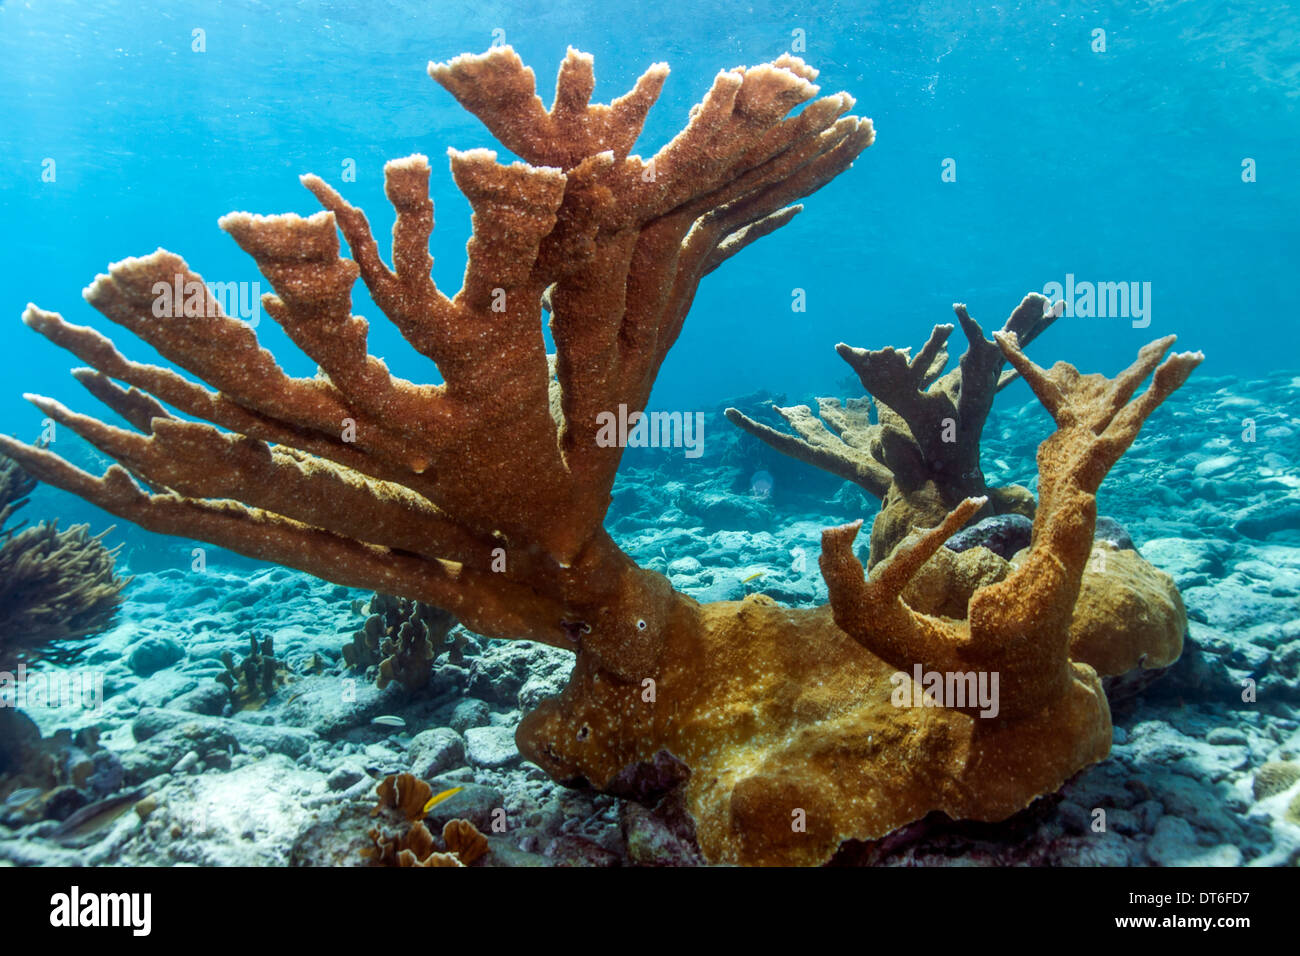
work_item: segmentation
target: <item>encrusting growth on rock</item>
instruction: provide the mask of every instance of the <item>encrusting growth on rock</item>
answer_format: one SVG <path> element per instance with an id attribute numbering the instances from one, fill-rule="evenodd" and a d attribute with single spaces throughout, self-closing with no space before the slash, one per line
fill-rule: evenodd
<path id="1" fill-rule="evenodd" d="M 918 617 L 898 597 L 924 556 L 984 505 L 976 495 L 945 503 L 940 529 L 907 543 L 866 582 L 848 548 L 855 528 L 828 531 L 825 565 L 833 605 L 791 610 L 761 596 L 702 606 L 623 554 L 602 526 L 622 449 L 596 441 L 602 412 L 641 411 L 704 275 L 799 212 L 791 203 L 842 173 L 873 140 L 871 122 L 851 116 L 847 94 L 817 98 L 816 71 L 794 56 L 720 73 L 680 134 L 647 160 L 630 152 L 668 70 L 657 64 L 612 105 L 592 105 L 592 59 L 571 49 L 562 64 L 551 109 L 534 94 L 534 76 L 508 47 L 430 67 L 430 74 L 523 161 L 503 166 L 489 150 L 450 151 L 452 175 L 474 212 L 463 287 L 450 298 L 431 280 L 429 162 L 419 155 L 388 163 L 385 189 L 397 211 L 391 267 L 382 260 L 365 215 L 314 175 L 302 180 L 326 209 L 309 217 L 230 214 L 220 222 L 274 286 L 264 308 L 321 368 L 311 380 L 287 376 L 244 323 L 224 315 L 185 261 L 164 251 L 115 264 L 85 292 L 90 304 L 208 384 L 126 358 L 101 334 L 30 305 L 25 322 L 93 367 L 77 377 L 134 427 L 116 428 L 34 395 L 33 403 L 120 462 L 96 478 L 44 450 L 0 439 L 31 473 L 155 531 L 197 538 L 346 584 L 435 605 L 486 637 L 537 639 L 576 653 L 569 686 L 525 717 L 516 735 L 521 752 L 557 780 L 655 797 L 677 785 L 706 859 L 749 864 L 821 864 L 848 838 L 873 839 L 935 810 L 985 820 L 1005 818 L 1108 752 L 1110 717 L 1094 671 L 1069 659 L 1065 636 L 1091 542 L 1093 490 L 1149 412 L 1195 363 L 1185 355 L 1160 366 L 1153 389 L 1128 407 L 1135 371 L 1109 384 L 1059 365 L 1048 373 L 1027 364 L 1013 335 L 999 335 L 1000 351 L 1037 391 L 1062 426 L 1040 453 L 1043 495 L 1028 558 L 1002 581 L 974 590 L 968 623 Z M 890 678 L 901 665 L 965 664 L 967 649 L 981 665 L 1005 667 L 1008 692 L 996 719 L 973 716 L 967 707 L 893 707 Z M 400 380 L 366 350 L 367 321 L 351 314 L 351 286 L 359 276 L 380 309 L 443 377 L 436 386 Z M 375 838 L 381 859 L 418 862 L 438 855 L 431 834 Z M 1000 363 L 970 331 L 969 371 L 996 385 Z M 195 290 L 177 314 L 155 315 L 157 284 Z M 959 428 L 977 434 L 986 406 L 945 392 L 958 405 Z M 415 807 L 414 783 L 393 783 L 392 807 Z M 541 323 L 545 299 L 556 353 L 548 356 Z M 1039 316 L 1008 327 L 1029 337 L 1043 319 Z M 862 358 L 865 382 L 876 383 L 875 360 Z M 918 393 L 930 364 L 907 382 Z"/>

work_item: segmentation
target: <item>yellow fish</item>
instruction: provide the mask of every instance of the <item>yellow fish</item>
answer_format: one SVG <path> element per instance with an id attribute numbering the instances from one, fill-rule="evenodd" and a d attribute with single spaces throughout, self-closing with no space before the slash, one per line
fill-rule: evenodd
<path id="1" fill-rule="evenodd" d="M 424 806 L 422 812 L 426 814 L 434 807 L 462 791 L 464 787 L 455 787 L 432 796 Z"/>
<path id="2" fill-rule="evenodd" d="M 752 574 L 745 578 L 741 582 L 742 584 L 746 584 L 755 580 L 761 577 L 766 572 L 762 571 L 759 571 Z"/>

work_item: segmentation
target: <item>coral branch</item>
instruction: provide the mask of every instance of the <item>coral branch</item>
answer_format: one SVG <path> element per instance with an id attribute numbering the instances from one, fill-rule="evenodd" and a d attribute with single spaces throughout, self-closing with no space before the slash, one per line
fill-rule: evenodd
<path id="1" fill-rule="evenodd" d="M 781 452 L 855 483 L 876 497 L 884 498 L 893 475 L 883 463 L 863 452 L 871 442 L 873 430 L 869 417 L 869 403 L 864 400 L 855 405 L 853 399 L 841 409 L 837 399 L 818 399 L 820 419 L 805 405 L 772 408 L 793 428 L 795 436 L 756 421 L 734 408 L 727 408 L 724 413 L 729 421 Z"/>
<path id="2" fill-rule="evenodd" d="M 610 150 L 619 162 L 627 157 L 668 74 L 667 64 L 656 63 L 639 78 L 632 91 L 607 106 L 588 103 L 595 84 L 591 57 L 570 48 L 561 66 L 552 108 L 548 112 L 535 92 L 535 77 L 510 47 L 502 47 L 480 56 L 464 55 L 442 64 L 429 63 L 428 74 L 453 95 L 466 110 L 477 116 L 504 146 L 534 166 L 552 166 L 566 171 L 591 156 Z"/>
<path id="3" fill-rule="evenodd" d="M 824 532 L 822 566 L 837 624 L 871 651 L 902 670 L 918 664 L 939 670 L 974 670 L 999 674 L 1001 684 L 1001 720 L 1021 719 L 1041 711 L 1063 695 L 1072 675 L 1069 653 L 1070 627 L 1084 569 L 1091 552 L 1096 509 L 1094 494 L 1104 475 L 1130 444 L 1148 414 L 1182 383 L 1202 358 L 1199 352 L 1173 355 L 1156 369 L 1152 385 L 1139 399 L 1124 404 L 1173 343 L 1173 336 L 1143 347 L 1135 364 L 1113 379 L 1080 373 L 1061 362 L 1048 373 L 1025 358 L 1012 333 L 997 333 L 998 344 L 1055 415 L 1060 427 L 1039 450 L 1040 502 L 1035 518 L 1032 544 L 1024 560 L 1005 579 L 975 590 L 964 622 L 935 618 L 914 611 L 900 598 L 905 585 L 938 547 L 985 503 L 979 499 L 967 499 L 936 528 L 917 538 L 908 538 L 874 568 L 866 582 L 851 547 L 858 523 Z"/>
<path id="4" fill-rule="evenodd" d="M 998 345 L 986 338 L 963 304 L 953 306 L 968 345 L 957 368 L 944 374 L 949 358 L 946 344 L 955 326 L 938 324 L 914 357 L 909 349 L 864 350 L 839 343 L 837 353 L 851 366 L 874 401 L 879 421 L 870 421 L 870 403 L 865 400 L 840 406 L 835 399 L 818 399 L 823 428 L 807 406 L 775 409 L 797 434 L 793 437 L 728 409 L 727 419 L 777 450 L 854 482 L 884 503 L 872 531 L 871 564 L 885 557 L 914 524 L 934 524 L 967 497 L 988 497 L 986 508 L 971 517 L 1010 512 L 1033 515 L 1032 496 L 1020 487 L 988 488 L 979 463 L 980 438 L 996 392 L 1018 376 L 1018 371 L 1003 373 L 1004 357 Z M 1015 336 L 1028 345 L 1062 313 L 1038 294 L 1026 295 L 995 336 Z"/>
<path id="5" fill-rule="evenodd" d="M 861 521 L 824 531 L 820 565 L 838 626 L 878 656 L 900 668 L 920 663 L 924 669 L 951 671 L 960 668 L 960 656 L 969 639 L 961 624 L 916 612 L 902 600 L 903 590 L 926 561 L 986 502 L 982 498 L 964 500 L 936 527 L 905 538 L 887 558 L 877 564 L 867 580 L 851 546 Z"/>
<path id="6" fill-rule="evenodd" d="M 843 94 L 816 100 L 815 72 L 795 57 L 721 74 L 682 132 L 648 161 L 630 153 L 667 70 L 652 66 L 628 95 L 606 106 L 589 102 L 594 82 L 590 58 L 571 50 L 560 69 L 554 106 L 543 109 L 530 70 L 507 48 L 429 68 L 431 74 L 526 162 L 505 165 L 490 150 L 449 151 L 452 176 L 473 209 L 473 230 L 462 288 L 450 299 L 433 284 L 428 160 L 418 153 L 385 166 L 386 194 L 396 209 L 391 268 L 383 262 L 365 215 L 316 176 L 301 179 L 325 209 L 311 216 L 230 214 L 220 222 L 271 284 L 264 308 L 321 370 L 312 380 L 287 376 L 246 323 L 224 314 L 211 291 L 180 257 L 164 251 L 116 263 L 86 291 L 92 305 L 211 387 L 206 388 L 164 368 L 130 362 L 102 335 L 31 306 L 24 321 L 92 367 L 80 380 L 136 430 L 115 428 L 33 395 L 36 405 L 121 462 L 97 479 L 40 450 L 20 449 L 26 466 L 48 481 L 154 530 L 199 538 L 344 583 L 436 603 L 487 635 L 536 638 L 596 654 L 611 673 L 630 681 L 655 659 L 672 593 L 663 580 L 636 568 L 601 528 L 622 448 L 597 440 L 600 413 L 643 408 L 659 366 L 678 334 L 700 278 L 740 249 L 791 220 L 798 200 L 839 174 L 872 141 L 871 123 L 844 115 L 853 101 Z M 443 384 L 420 385 L 397 378 L 367 348 L 368 322 L 352 313 L 351 288 L 358 276 L 413 348 L 435 363 Z M 548 357 L 540 318 L 545 292 L 557 354 Z M 186 422 L 164 406 L 212 424 Z M 340 231 L 353 258 L 340 255 Z M 142 492 L 128 471 L 157 493 Z"/>

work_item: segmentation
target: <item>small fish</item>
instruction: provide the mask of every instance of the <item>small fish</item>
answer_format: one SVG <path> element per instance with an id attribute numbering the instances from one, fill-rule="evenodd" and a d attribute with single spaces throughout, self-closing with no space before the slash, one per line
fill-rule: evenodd
<path id="1" fill-rule="evenodd" d="M 38 788 L 29 787 L 20 789 L 15 791 L 8 796 L 4 802 L 4 806 L 20 806 L 41 795 L 44 791 Z"/>
<path id="2" fill-rule="evenodd" d="M 748 576 L 741 581 L 742 584 L 746 584 L 755 580 L 763 576 L 765 572 L 763 571 L 758 571 Z"/>
<path id="3" fill-rule="evenodd" d="M 62 845 L 76 847 L 91 841 L 94 835 L 118 819 L 146 794 L 145 788 L 141 787 L 99 801 L 82 808 L 70 816 L 48 835 Z"/>
<path id="4" fill-rule="evenodd" d="M 437 794 L 430 798 L 423 808 L 422 812 L 426 814 L 434 807 L 462 791 L 464 787 L 455 787 Z"/>
<path id="5" fill-rule="evenodd" d="M 377 717 L 372 720 L 372 724 L 393 727 L 406 727 L 406 722 L 401 718 L 397 716 L 386 715 Z"/>

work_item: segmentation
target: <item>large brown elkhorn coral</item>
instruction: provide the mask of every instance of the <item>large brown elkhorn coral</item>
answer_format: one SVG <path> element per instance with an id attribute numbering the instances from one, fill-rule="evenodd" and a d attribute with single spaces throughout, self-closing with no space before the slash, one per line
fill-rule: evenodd
<path id="1" fill-rule="evenodd" d="M 450 151 L 451 173 L 474 211 L 463 287 L 450 298 L 431 281 L 433 213 L 426 156 L 414 155 L 386 165 L 386 194 L 397 210 L 390 266 L 383 261 L 365 216 L 315 175 L 302 180 L 325 209 L 311 216 L 231 214 L 220 221 L 274 288 L 263 307 L 320 367 L 316 378 L 290 378 L 244 322 L 225 315 L 183 259 L 164 250 L 116 263 L 85 292 L 86 301 L 204 383 L 124 357 L 102 334 L 31 305 L 23 321 L 91 367 L 73 374 L 133 428 L 118 428 L 33 395 L 35 405 L 119 462 L 96 478 L 43 449 L 0 440 L 31 474 L 153 531 L 196 538 L 341 583 L 438 605 L 484 636 L 537 640 L 575 652 L 568 689 L 523 720 L 519 748 L 556 779 L 648 795 L 649 767 L 673 766 L 708 859 L 757 865 L 825 862 L 845 839 L 879 837 L 934 810 L 983 821 L 1004 818 L 1107 754 L 1112 730 L 1098 672 L 1071 654 L 1071 633 L 1093 539 L 1094 491 L 1156 405 L 1183 382 L 1199 355 L 1164 356 L 1171 339 L 1144 347 L 1135 365 L 1111 381 L 1060 364 L 1045 372 L 1023 356 L 1012 323 L 995 344 L 1053 414 L 1059 427 L 1039 451 L 1040 495 L 1029 552 L 972 592 L 958 617 L 925 610 L 907 588 L 948 536 L 988 507 L 978 495 L 954 501 L 932 530 L 903 535 L 866 578 L 852 548 L 856 525 L 826 531 L 822 561 L 832 603 L 816 609 L 787 609 L 762 596 L 702 606 L 626 556 L 602 527 L 622 449 L 597 442 L 601 412 L 641 410 L 703 277 L 750 243 L 789 222 L 802 208 L 791 204 L 840 175 L 873 140 L 871 121 L 851 116 L 848 94 L 817 98 L 816 72 L 795 56 L 720 73 L 679 134 L 650 159 L 630 152 L 668 71 L 656 64 L 611 105 L 592 105 L 592 58 L 571 50 L 562 64 L 551 109 L 535 95 L 533 74 L 508 47 L 431 66 L 428 72 L 522 161 L 503 165 L 490 150 Z M 999 675 L 996 717 L 965 706 L 893 707 L 891 675 L 913 668 Z M 379 309 L 442 376 L 437 386 L 398 379 L 367 348 L 368 321 L 351 313 L 351 290 L 359 276 Z M 156 315 L 157 285 L 195 291 L 167 315 Z M 545 302 L 556 353 L 548 355 L 541 319 Z M 1154 369 L 1154 385 L 1132 402 L 1135 387 Z"/>

